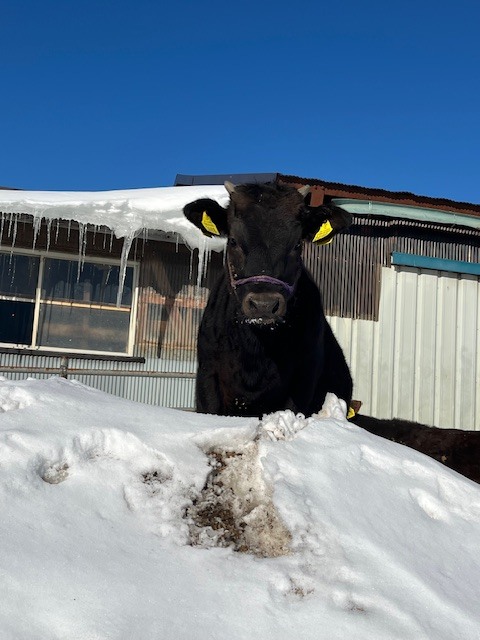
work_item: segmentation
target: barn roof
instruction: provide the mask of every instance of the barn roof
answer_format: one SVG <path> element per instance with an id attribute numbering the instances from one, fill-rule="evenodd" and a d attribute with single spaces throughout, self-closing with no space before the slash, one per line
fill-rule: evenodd
<path id="1" fill-rule="evenodd" d="M 454 201 L 449 199 L 418 195 L 408 192 L 401 192 L 326 181 L 316 178 L 308 178 L 272 172 L 268 173 L 217 174 L 203 175 L 189 175 L 177 174 L 174 185 L 208 185 L 223 184 L 225 180 L 229 180 L 236 184 L 248 182 L 279 182 L 295 186 L 310 185 L 312 189 L 312 203 L 317 204 L 335 199 L 366 201 L 416 207 L 423 209 L 431 209 L 476 217 L 480 218 L 480 204 Z"/>
<path id="2" fill-rule="evenodd" d="M 325 181 L 319 179 L 277 174 L 280 182 L 299 186 L 309 184 L 319 192 L 319 197 L 329 200 L 336 198 L 345 199 L 366 200 L 374 202 L 383 202 L 401 205 L 455 212 L 460 214 L 480 217 L 480 204 L 476 204 L 414 194 L 409 192 L 400 192 Z"/>
<path id="3" fill-rule="evenodd" d="M 402 218 L 451 226 L 460 226 L 480 229 L 480 205 L 418 195 L 344 184 L 277 173 L 251 173 L 247 174 L 221 174 L 205 176 L 192 176 L 178 175 L 174 187 L 167 187 L 99 192 L 39 192 L 0 188 L 0 212 L 12 216 L 27 214 L 39 220 L 64 219 L 111 228 L 117 237 L 134 237 L 144 229 L 179 233 L 190 246 L 197 247 L 204 244 L 205 237 L 188 223 L 181 212 L 186 203 L 202 197 L 212 197 L 224 206 L 228 199 L 228 194 L 222 184 L 227 179 L 235 183 L 276 181 L 294 186 L 312 185 L 312 204 L 316 205 L 326 201 L 334 201 L 346 209 L 356 214 Z M 211 248 L 220 249 L 224 244 L 215 239 L 207 241 Z"/>

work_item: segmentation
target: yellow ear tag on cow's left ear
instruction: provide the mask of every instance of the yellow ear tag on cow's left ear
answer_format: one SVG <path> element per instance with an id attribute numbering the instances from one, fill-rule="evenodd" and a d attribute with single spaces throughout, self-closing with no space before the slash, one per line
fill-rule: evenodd
<path id="1" fill-rule="evenodd" d="M 314 237 L 312 241 L 313 243 L 322 241 L 322 239 L 328 236 L 332 231 L 333 233 L 333 228 L 329 220 L 326 220 L 320 227 L 317 233 Z M 321 244 L 326 244 L 331 242 L 331 239 L 324 242 L 321 242 Z"/>
<path id="2" fill-rule="evenodd" d="M 204 228 L 210 233 L 214 235 L 220 235 L 220 234 L 217 227 L 210 217 L 207 213 L 208 212 L 204 211 L 202 217 L 201 223 Z"/>
<path id="3" fill-rule="evenodd" d="M 347 414 L 347 418 L 348 420 L 354 417 L 356 414 L 355 410 L 351 407 L 349 407 Z"/>

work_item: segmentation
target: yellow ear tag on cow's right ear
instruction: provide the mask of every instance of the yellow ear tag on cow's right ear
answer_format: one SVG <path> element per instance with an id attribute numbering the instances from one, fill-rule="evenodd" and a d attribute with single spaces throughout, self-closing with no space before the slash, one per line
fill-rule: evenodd
<path id="1" fill-rule="evenodd" d="M 312 243 L 319 242 L 324 238 L 328 236 L 332 231 L 333 233 L 333 228 L 329 220 L 326 220 L 320 227 L 317 233 L 314 237 Z M 326 242 L 322 242 L 322 244 L 326 244 L 332 241 L 328 239 Z"/>
<path id="2" fill-rule="evenodd" d="M 214 235 L 220 235 L 220 234 L 217 227 L 210 217 L 207 213 L 208 212 L 204 211 L 202 217 L 201 223 L 205 230 Z"/>
<path id="3" fill-rule="evenodd" d="M 356 414 L 355 410 L 351 407 L 348 408 L 347 416 L 346 416 L 348 420 L 354 417 Z"/>

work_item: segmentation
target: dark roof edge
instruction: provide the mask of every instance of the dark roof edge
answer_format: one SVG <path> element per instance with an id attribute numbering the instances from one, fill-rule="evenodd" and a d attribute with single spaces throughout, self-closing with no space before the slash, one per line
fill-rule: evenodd
<path id="1" fill-rule="evenodd" d="M 278 174 L 279 181 L 287 184 L 298 185 L 310 185 L 316 187 L 324 192 L 324 196 L 328 201 L 332 198 L 345 198 L 369 200 L 380 202 L 387 202 L 411 206 L 437 209 L 445 211 L 455 211 L 480 218 L 480 204 L 461 202 L 448 199 L 416 195 L 408 192 L 398 192 L 325 181 L 282 174 Z"/>
<path id="2" fill-rule="evenodd" d="M 175 180 L 174 186 L 214 185 L 222 184 L 226 181 L 229 181 L 235 184 L 253 183 L 276 182 L 279 174 L 277 173 L 243 173 L 239 174 L 224 174 L 202 175 L 191 175 L 177 174 Z"/>

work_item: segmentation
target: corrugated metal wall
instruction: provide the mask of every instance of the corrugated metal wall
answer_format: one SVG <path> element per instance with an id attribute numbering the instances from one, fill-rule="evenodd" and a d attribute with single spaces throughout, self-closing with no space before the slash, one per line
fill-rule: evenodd
<path id="1" fill-rule="evenodd" d="M 196 359 L 191 362 L 189 369 L 179 372 L 175 362 L 161 361 L 157 359 L 146 359 L 145 363 L 107 361 L 94 359 L 80 359 L 70 358 L 68 364 L 67 377 L 89 386 L 124 398 L 149 404 L 179 408 L 192 409 L 195 403 L 195 381 Z M 21 355 L 14 353 L 0 353 L 0 375 L 12 380 L 20 380 L 30 377 L 45 379 L 55 375 L 61 375 L 60 368 L 62 353 L 57 356 Z M 44 372 L 38 371 L 45 368 Z"/>
<path id="2" fill-rule="evenodd" d="M 480 232 L 476 229 L 442 225 L 410 220 L 375 217 L 354 216 L 354 225 L 345 233 L 338 235 L 330 245 L 322 246 L 307 244 L 304 249 L 304 261 L 321 290 L 325 311 L 328 315 L 373 320 L 378 319 L 381 290 L 381 266 L 391 266 L 391 256 L 393 251 L 446 259 L 475 262 L 480 262 Z"/>
<path id="3" fill-rule="evenodd" d="M 354 378 L 354 397 L 362 401 L 362 412 L 379 417 L 397 417 L 443 427 L 470 429 L 480 429 L 480 281 L 478 277 L 402 267 L 382 267 L 382 288 L 378 322 L 335 317 L 328 318 L 344 350 Z"/>

